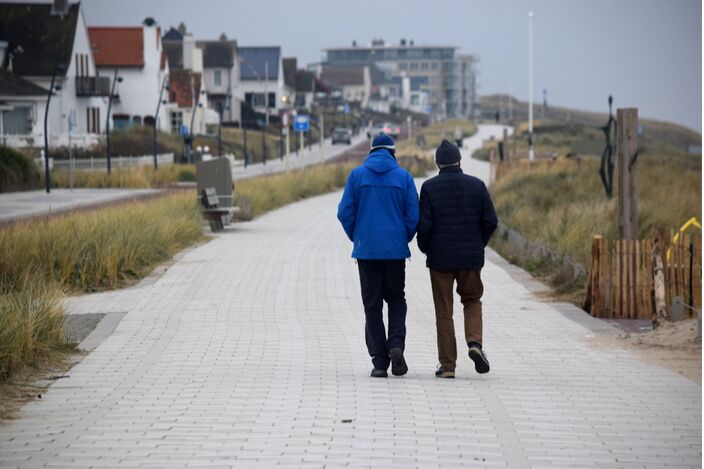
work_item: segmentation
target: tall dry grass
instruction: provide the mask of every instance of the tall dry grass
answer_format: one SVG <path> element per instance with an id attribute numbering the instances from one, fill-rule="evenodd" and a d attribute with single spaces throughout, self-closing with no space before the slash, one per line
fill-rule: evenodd
<path id="1" fill-rule="evenodd" d="M 179 193 L 153 200 L 131 203 L 127 205 L 48 219 L 23 222 L 0 231 L 0 285 L 11 285 L 14 279 L 31 276 L 37 280 L 46 283 L 56 282 L 60 286 L 74 290 L 89 290 L 118 287 L 125 280 L 139 277 L 151 266 L 166 259 L 179 250 L 202 238 L 199 213 L 193 193 Z"/>
<path id="2" fill-rule="evenodd" d="M 105 171 L 74 171 L 74 187 L 79 188 L 152 188 L 167 187 L 178 182 L 195 181 L 195 165 L 174 165 L 161 165 L 156 170 L 150 166 L 137 166 L 122 168 L 114 168 L 110 175 Z M 58 188 L 70 188 L 70 175 L 68 171 L 58 170 L 51 173 L 52 186 Z"/>
<path id="3" fill-rule="evenodd" d="M 616 195 L 612 200 L 607 200 L 598 175 L 599 160 L 585 157 L 579 164 L 575 160 L 562 159 L 550 164 L 525 165 L 498 181 L 492 188 L 492 197 L 501 221 L 510 227 L 517 230 L 532 240 L 544 242 L 557 251 L 586 266 L 591 262 L 591 238 L 597 234 L 610 238 L 618 237 L 618 212 Z M 675 229 L 694 215 L 701 221 L 701 157 L 692 156 L 685 162 L 692 167 L 677 163 L 677 159 L 669 159 L 654 155 L 645 155 L 638 164 L 639 210 L 639 234 L 642 239 L 650 237 L 654 229 Z M 614 193 L 619 193 L 616 186 Z"/>
<path id="4" fill-rule="evenodd" d="M 56 284 L 39 282 L 30 277 L 15 280 L 13 285 L 0 285 L 0 381 L 5 381 L 14 371 L 33 364 L 40 358 L 49 354 L 53 350 L 62 346 L 64 342 L 64 317 L 60 302 L 61 291 Z"/>

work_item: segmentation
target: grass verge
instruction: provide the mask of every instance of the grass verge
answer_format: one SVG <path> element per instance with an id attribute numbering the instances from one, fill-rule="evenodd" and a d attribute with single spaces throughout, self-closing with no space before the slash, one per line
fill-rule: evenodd
<path id="1" fill-rule="evenodd" d="M 103 171 L 74 171 L 74 188 L 156 188 L 167 187 L 176 183 L 195 181 L 195 165 L 178 165 L 170 164 L 159 166 L 156 170 L 150 166 L 139 166 L 113 169 L 110 175 Z M 52 186 L 56 188 L 70 188 L 70 174 L 66 171 L 58 170 L 53 172 L 51 178 Z"/>

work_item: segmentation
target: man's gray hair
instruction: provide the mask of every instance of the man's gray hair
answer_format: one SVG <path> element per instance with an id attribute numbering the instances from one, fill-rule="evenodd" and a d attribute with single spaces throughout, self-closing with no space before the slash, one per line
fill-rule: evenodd
<path id="1" fill-rule="evenodd" d="M 440 169 L 448 167 L 457 166 L 461 165 L 459 161 L 454 163 L 448 164 L 437 164 L 437 165 Z"/>

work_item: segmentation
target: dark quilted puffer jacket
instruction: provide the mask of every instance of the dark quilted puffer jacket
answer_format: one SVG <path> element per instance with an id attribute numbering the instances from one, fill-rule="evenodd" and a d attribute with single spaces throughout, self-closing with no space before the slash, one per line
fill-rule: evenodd
<path id="1" fill-rule="evenodd" d="M 484 264 L 484 250 L 498 223 L 497 216 L 486 186 L 480 179 L 464 174 L 459 166 L 449 166 L 441 169 L 439 174 L 423 183 L 420 196 L 420 218 L 417 234 L 419 249 L 427 255 L 427 266 L 434 270 L 445 272 L 453 272 L 465 270 L 480 270 Z"/>

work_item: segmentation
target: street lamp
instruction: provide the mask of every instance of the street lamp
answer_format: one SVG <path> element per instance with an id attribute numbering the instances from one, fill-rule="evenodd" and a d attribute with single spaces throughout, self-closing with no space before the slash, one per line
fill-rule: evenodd
<path id="1" fill-rule="evenodd" d="M 229 93 L 226 96 L 226 101 L 219 104 L 218 109 L 219 116 L 218 129 L 218 135 L 217 139 L 218 147 L 218 156 L 222 158 L 222 146 L 221 133 L 223 112 L 230 108 L 231 104 L 228 105 L 228 101 L 230 97 L 231 97 Z"/>
<path id="2" fill-rule="evenodd" d="M 63 74 L 65 70 L 64 66 L 57 63 L 54 68 L 48 93 L 44 119 L 44 148 L 45 170 L 45 187 L 46 193 L 50 193 L 50 185 L 51 187 L 50 178 L 49 161 L 48 142 L 48 118 L 50 101 L 54 91 L 61 91 L 61 85 L 54 85 L 57 73 Z"/>
<path id="3" fill-rule="evenodd" d="M 111 174 L 111 158 L 110 135 L 110 124 L 111 108 L 113 100 L 115 97 L 115 88 L 117 82 L 122 82 L 123 78 L 118 76 L 118 70 L 116 67 L 114 74 L 113 81 L 109 98 L 107 114 L 106 123 L 106 141 L 107 163 L 107 170 L 108 174 Z"/>
<path id="4" fill-rule="evenodd" d="M 168 76 L 165 76 L 161 87 L 158 104 L 156 110 L 154 117 L 153 138 L 153 149 L 154 167 L 155 171 L 157 168 L 157 125 L 159 117 L 159 113 L 161 104 L 167 105 L 167 101 L 163 99 L 163 93 L 167 85 L 168 81 Z"/>
<path id="5" fill-rule="evenodd" d="M 534 160 L 533 135 L 533 13 L 532 11 L 528 13 L 529 25 L 529 130 L 529 160 Z"/>
<path id="6" fill-rule="evenodd" d="M 200 101 L 200 96 L 206 94 L 206 90 L 201 90 L 198 94 L 196 101 L 193 106 L 192 111 L 191 120 L 189 130 L 189 141 L 188 164 L 193 162 L 192 152 L 193 154 L 193 142 L 194 136 L 193 129 L 196 111 L 198 107 L 202 108 L 203 104 Z"/>

